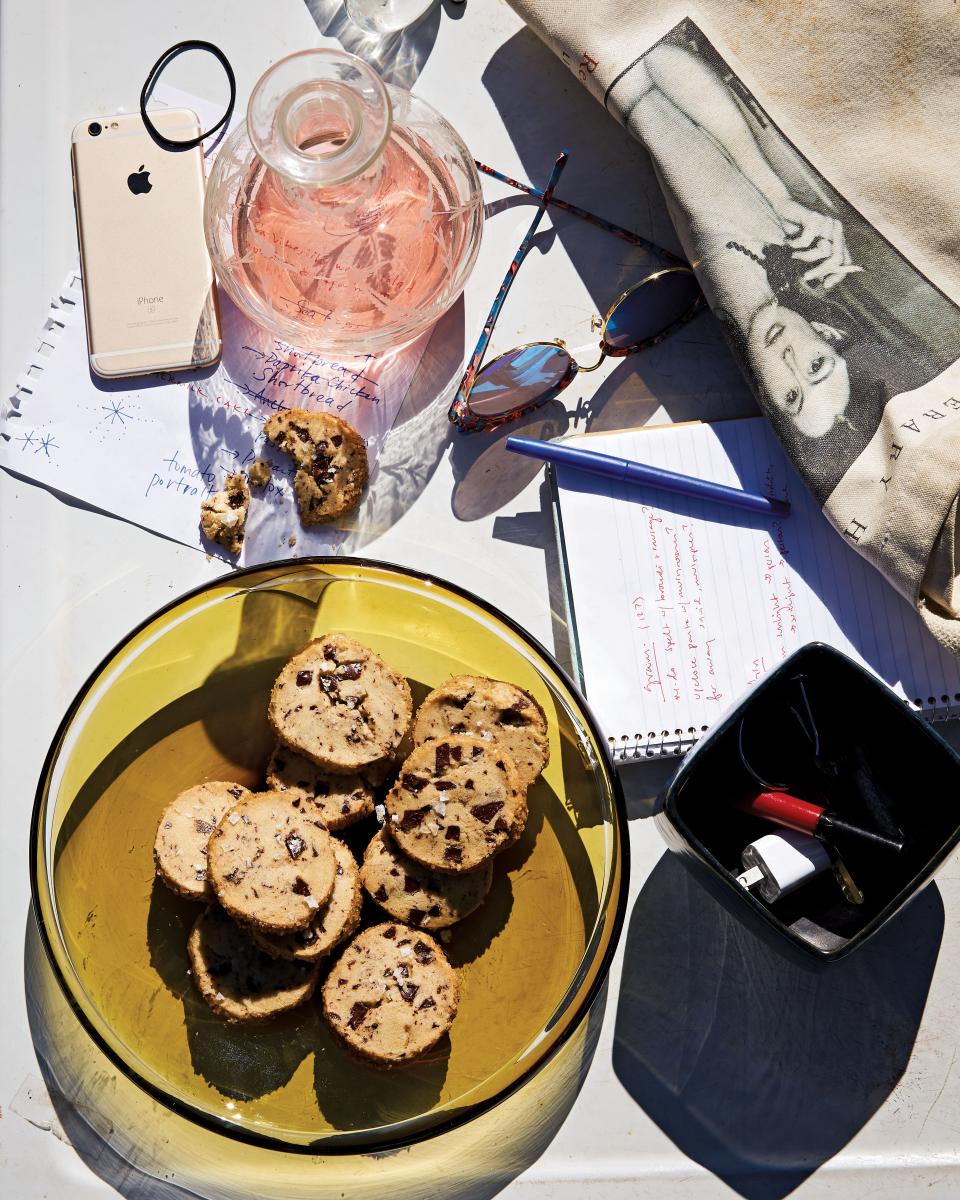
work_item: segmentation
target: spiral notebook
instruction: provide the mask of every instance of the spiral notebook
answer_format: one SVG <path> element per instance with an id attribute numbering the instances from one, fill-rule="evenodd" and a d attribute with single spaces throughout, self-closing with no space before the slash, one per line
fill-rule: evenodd
<path id="1" fill-rule="evenodd" d="M 576 664 L 587 699 L 600 722 L 615 757 L 652 758 L 683 753 L 755 681 L 801 645 L 814 640 L 829 643 L 875 673 L 912 706 L 936 721 L 960 712 L 960 661 L 940 647 L 912 608 L 827 522 L 814 499 L 792 468 L 765 419 L 759 418 L 589 435 L 569 439 L 568 443 L 789 500 L 793 509 L 787 518 L 771 518 L 701 500 L 608 480 L 561 466 L 554 468 L 555 509 Z"/>

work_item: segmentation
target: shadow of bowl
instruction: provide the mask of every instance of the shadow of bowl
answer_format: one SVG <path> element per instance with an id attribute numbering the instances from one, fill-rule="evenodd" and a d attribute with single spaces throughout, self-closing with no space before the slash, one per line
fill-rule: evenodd
<path id="1" fill-rule="evenodd" d="M 112 1065 L 83 1030 L 52 973 L 31 911 L 26 924 L 24 951 L 25 997 L 31 1033 L 44 1080 L 63 1130 L 79 1157 L 99 1177 L 128 1200 L 178 1200 L 198 1196 L 214 1200 L 250 1200 L 250 1196 L 268 1196 L 273 1200 L 298 1200 L 319 1195 L 347 1195 L 353 1200 L 420 1200 L 442 1184 L 444 1200 L 489 1200 L 541 1156 L 570 1112 L 595 1053 L 606 997 L 604 984 L 585 1019 L 561 1049 L 527 1085 L 472 1122 L 399 1151 L 362 1155 L 292 1154 L 233 1141 L 192 1123 L 154 1100 Z M 414 1086 L 430 1088 L 442 1063 L 424 1065 Z M 387 1106 L 403 1102 L 388 1076 L 384 1091 Z"/>

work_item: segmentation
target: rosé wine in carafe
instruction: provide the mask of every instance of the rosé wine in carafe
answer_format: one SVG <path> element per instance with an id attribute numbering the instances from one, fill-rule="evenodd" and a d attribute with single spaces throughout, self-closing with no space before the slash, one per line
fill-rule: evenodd
<path id="1" fill-rule="evenodd" d="M 370 67 L 345 51 L 322 49 L 293 54 L 265 72 L 251 95 L 245 127 L 234 131 L 219 153 L 209 180 L 205 217 L 208 245 L 222 285 L 247 316 L 295 346 L 338 354 L 376 353 L 407 344 L 430 326 L 458 299 L 477 255 L 482 223 L 482 195 L 473 159 L 454 130 L 435 110 L 408 92 L 384 84 Z"/>

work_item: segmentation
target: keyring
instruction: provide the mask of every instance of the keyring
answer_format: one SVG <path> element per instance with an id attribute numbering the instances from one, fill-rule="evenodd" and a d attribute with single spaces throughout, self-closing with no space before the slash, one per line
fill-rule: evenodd
<path id="1" fill-rule="evenodd" d="M 150 70 L 140 94 L 140 113 L 145 126 L 153 139 L 162 148 L 175 153 L 194 148 L 226 125 L 232 115 L 236 97 L 236 86 L 234 72 L 225 54 L 215 44 L 200 40 L 187 40 L 176 44 L 165 51 Z M 224 69 L 230 89 L 229 101 L 222 117 L 209 129 L 190 139 L 176 140 L 166 137 L 155 127 L 146 110 L 146 103 L 163 70 L 179 55 L 190 50 L 200 50 L 208 52 L 216 58 Z"/>

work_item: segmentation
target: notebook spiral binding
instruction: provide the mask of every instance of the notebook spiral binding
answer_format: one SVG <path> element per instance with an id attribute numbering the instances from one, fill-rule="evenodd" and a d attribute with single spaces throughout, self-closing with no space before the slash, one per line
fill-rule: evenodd
<path id="1" fill-rule="evenodd" d="M 615 764 L 631 761 L 681 757 L 692 748 L 709 727 L 702 725 L 699 729 L 650 731 L 646 734 L 638 733 L 607 738 L 610 756 Z M 919 698 L 903 702 L 932 724 L 942 723 L 960 718 L 960 693 L 950 696 L 945 694 L 940 697 Z"/>
<path id="2" fill-rule="evenodd" d="M 944 694 L 938 699 L 934 697 L 929 697 L 925 700 L 919 698 L 911 702 L 907 701 L 908 705 L 932 724 L 941 723 L 960 718 L 960 692 L 951 696 Z"/>
<path id="3" fill-rule="evenodd" d="M 637 760 L 647 760 L 661 758 L 679 758 L 693 747 L 708 727 L 702 725 L 699 729 L 650 731 L 646 734 L 638 733 L 607 738 L 610 756 L 615 763 Z"/>

